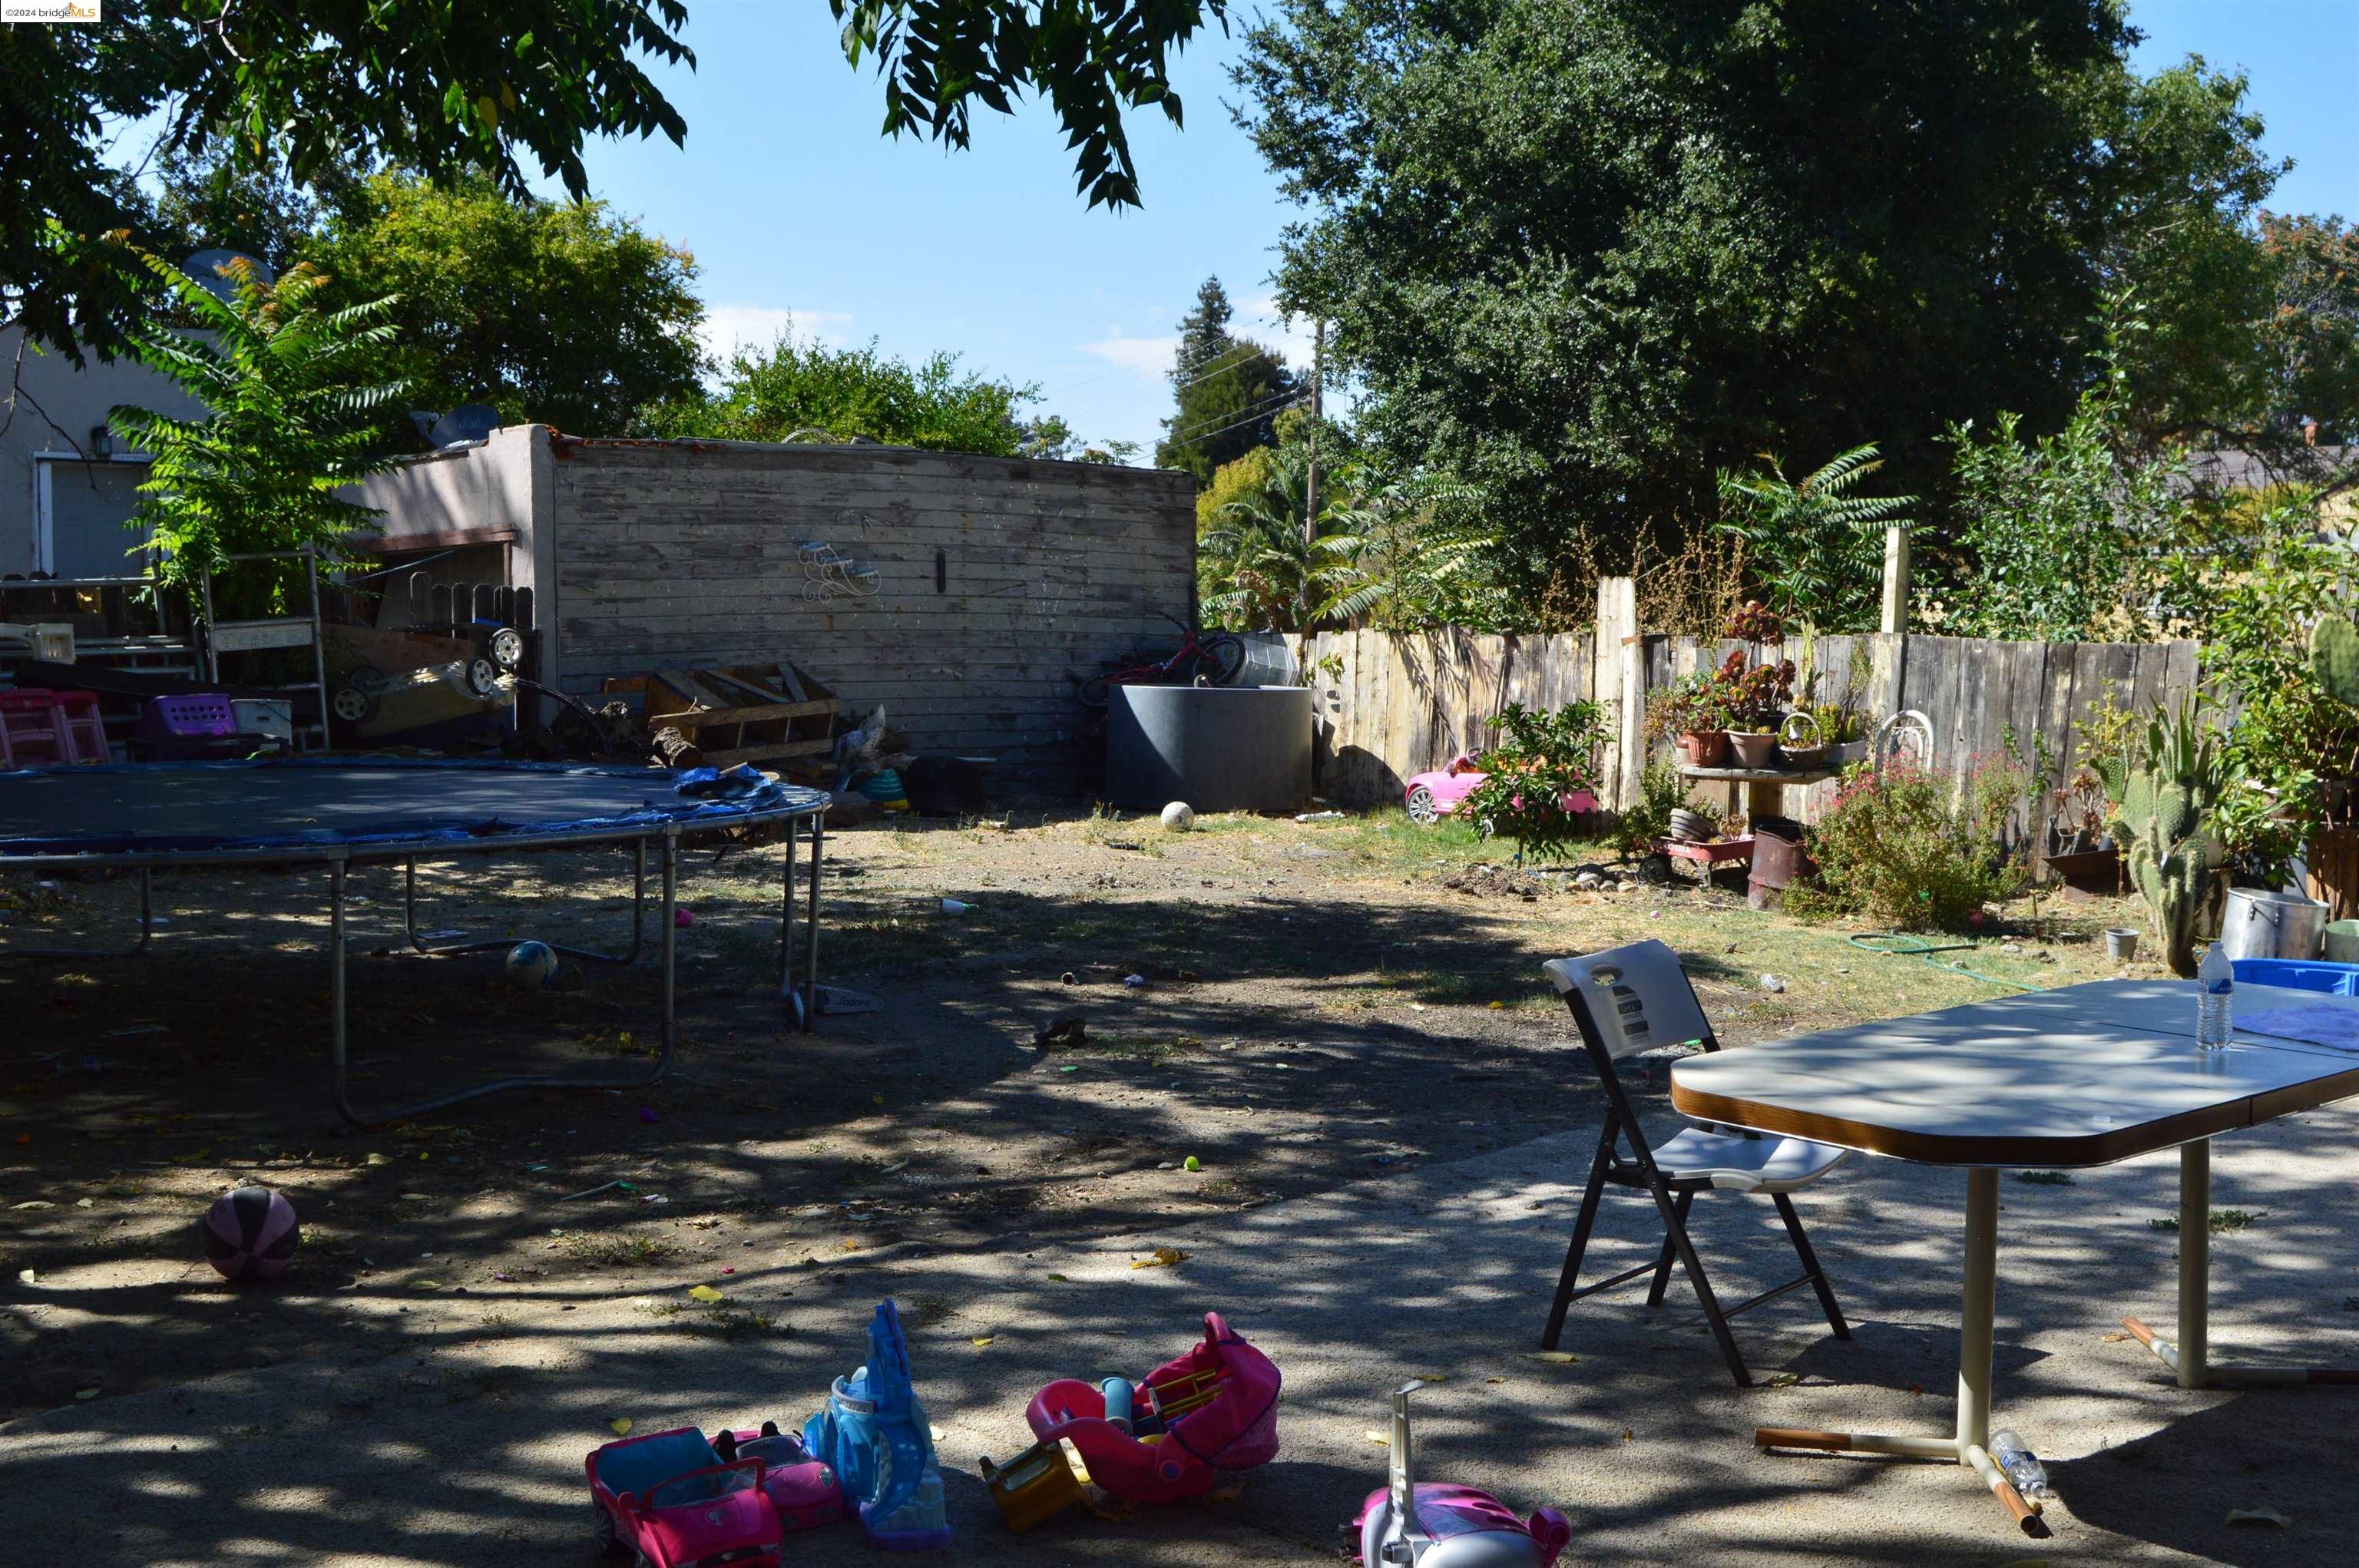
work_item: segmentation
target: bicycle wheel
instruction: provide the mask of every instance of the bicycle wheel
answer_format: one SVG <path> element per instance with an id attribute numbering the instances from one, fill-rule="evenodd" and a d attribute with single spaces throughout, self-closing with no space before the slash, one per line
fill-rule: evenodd
<path id="1" fill-rule="evenodd" d="M 1103 708 L 1108 704 L 1111 683 L 1108 676 L 1103 673 L 1084 679 L 1079 683 L 1078 695 L 1080 701 L 1085 707 Z"/>
<path id="2" fill-rule="evenodd" d="M 1233 636 L 1222 635 L 1206 639 L 1199 649 L 1190 674 L 1190 684 L 1200 677 L 1215 686 L 1227 686 L 1234 683 L 1242 670 L 1247 656 L 1247 650 L 1242 639 Z"/>

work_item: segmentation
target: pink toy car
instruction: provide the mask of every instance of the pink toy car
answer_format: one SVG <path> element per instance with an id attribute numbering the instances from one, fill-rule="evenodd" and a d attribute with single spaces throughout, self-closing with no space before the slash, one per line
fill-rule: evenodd
<path id="1" fill-rule="evenodd" d="M 812 1457 L 799 1432 L 781 1432 L 775 1421 L 766 1421 L 759 1432 L 733 1432 L 714 1443 L 726 1458 L 761 1460 L 766 1467 L 760 1487 L 771 1503 L 782 1531 L 791 1532 L 833 1522 L 845 1517 L 846 1508 L 842 1484 L 831 1466 Z"/>
<path id="2" fill-rule="evenodd" d="M 1408 815 L 1417 822 L 1429 824 L 1457 811 L 1464 800 L 1487 777 L 1473 756 L 1462 753 L 1441 769 L 1419 773 L 1408 780 L 1404 801 Z M 1570 815 L 1595 811 L 1598 804 L 1594 795 L 1583 789 L 1562 796 L 1562 807 Z"/>
<path id="3" fill-rule="evenodd" d="M 765 1488 L 766 1465 L 757 1456 L 727 1463 L 697 1428 L 684 1428 L 625 1439 L 601 1446 L 584 1460 L 592 1495 L 594 1541 L 611 1556 L 631 1552 L 654 1568 L 683 1568 L 689 1564 L 728 1564 L 730 1568 L 778 1568 L 781 1545 L 780 1518 Z"/>

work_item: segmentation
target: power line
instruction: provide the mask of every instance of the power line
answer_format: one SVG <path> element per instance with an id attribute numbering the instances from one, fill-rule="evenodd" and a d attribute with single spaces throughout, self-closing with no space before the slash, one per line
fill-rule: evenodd
<path id="1" fill-rule="evenodd" d="M 1236 419 L 1213 430 L 1202 432 L 1188 439 L 1202 440 L 1273 417 L 1287 408 L 1299 404 L 1308 397 L 1307 392 L 1289 395 L 1288 401 L 1274 408 Z"/>
<path id="2" fill-rule="evenodd" d="M 1171 430 L 1169 439 L 1176 441 L 1196 439 L 1204 427 L 1214 421 L 1230 418 L 1235 410 L 1226 410 L 1204 417 L 1190 427 Z M 1277 401 L 1282 408 L 1286 399 L 1297 399 L 1309 394 L 1299 387 L 1291 389 L 1279 389 L 1266 393 L 1244 407 L 1250 409 Z M 1277 409 L 1270 408 L 1266 413 L 1275 413 Z"/>
<path id="3" fill-rule="evenodd" d="M 1245 362 L 1228 360 L 1171 385 L 1174 394 L 1217 376 L 1242 369 Z M 1233 347 L 1253 347 L 1283 365 L 1283 357 L 1247 340 L 1234 340 Z M 1109 399 L 1102 397 L 1098 403 L 1085 407 L 1069 418 L 1075 419 L 1105 407 Z M 1111 372 L 1088 381 L 1076 384 L 1076 387 L 1093 385 L 1120 372 Z M 1046 404 L 1059 394 L 1043 394 L 1041 400 Z M 1223 351 L 1223 354 L 1212 356 L 1215 359 L 1225 359 L 1229 351 Z"/>

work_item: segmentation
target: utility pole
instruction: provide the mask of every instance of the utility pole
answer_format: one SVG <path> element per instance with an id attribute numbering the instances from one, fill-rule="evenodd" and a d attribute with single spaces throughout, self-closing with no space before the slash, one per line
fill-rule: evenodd
<path id="1" fill-rule="evenodd" d="M 1318 440 L 1322 415 L 1324 317 L 1314 317 L 1314 354 L 1310 403 L 1311 424 L 1310 431 L 1306 481 L 1304 537 L 1307 549 L 1316 543 L 1319 510 L 1319 457 Z"/>

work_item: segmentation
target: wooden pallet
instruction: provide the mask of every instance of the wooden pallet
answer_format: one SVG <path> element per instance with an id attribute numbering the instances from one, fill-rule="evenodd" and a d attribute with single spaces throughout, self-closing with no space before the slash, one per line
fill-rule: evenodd
<path id="1" fill-rule="evenodd" d="M 676 727 L 699 749 L 704 765 L 722 768 L 827 754 L 832 749 L 838 699 L 822 684 L 787 662 L 722 670 L 670 670 L 645 677 L 607 679 L 601 689 L 605 694 L 639 694 L 648 732 Z"/>

